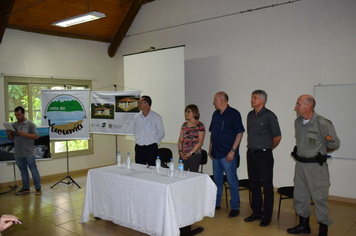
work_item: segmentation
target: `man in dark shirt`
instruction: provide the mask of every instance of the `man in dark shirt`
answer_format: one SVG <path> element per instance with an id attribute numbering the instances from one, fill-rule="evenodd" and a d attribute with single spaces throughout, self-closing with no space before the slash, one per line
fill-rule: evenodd
<path id="1" fill-rule="evenodd" d="M 239 146 L 244 130 L 240 113 L 236 109 L 232 108 L 228 105 L 228 95 L 224 92 L 218 92 L 214 97 L 214 101 L 213 103 L 216 109 L 213 115 L 209 130 L 211 133 L 209 149 L 209 155 L 213 162 L 213 167 L 214 181 L 217 187 L 216 209 L 220 209 L 220 206 L 223 188 L 223 176 L 225 172 L 230 189 L 231 201 L 231 210 L 228 218 L 235 217 L 239 214 L 239 206 L 240 202 L 239 191 L 239 184 L 237 174 L 237 164 L 239 160 Z"/>
<path id="2" fill-rule="evenodd" d="M 244 219 L 247 222 L 251 222 L 258 219 L 262 219 L 260 226 L 264 227 L 270 225 L 273 209 L 274 198 L 273 179 L 273 168 L 274 162 L 272 150 L 278 145 L 281 139 L 281 133 L 278 121 L 276 115 L 271 111 L 264 107 L 267 100 L 267 95 L 265 91 L 261 90 L 256 90 L 252 93 L 251 104 L 254 110 L 250 111 L 247 117 L 247 128 L 248 138 L 247 163 L 250 189 L 252 193 L 252 214 L 248 217 Z M 261 181 L 262 181 L 264 196 L 264 200 L 262 200 Z"/>

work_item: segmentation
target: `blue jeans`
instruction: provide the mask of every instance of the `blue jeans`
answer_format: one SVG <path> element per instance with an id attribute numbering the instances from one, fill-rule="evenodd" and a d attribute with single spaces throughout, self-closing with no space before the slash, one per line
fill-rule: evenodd
<path id="1" fill-rule="evenodd" d="M 37 189 L 41 188 L 40 181 L 41 181 L 39 173 L 37 167 L 35 159 L 35 157 L 18 157 L 20 158 L 15 158 L 16 162 L 17 165 L 20 170 L 23 184 L 23 189 L 30 189 L 30 180 L 27 166 L 28 166 L 32 174 L 32 177 L 35 185 L 35 189 Z"/>
<path id="2" fill-rule="evenodd" d="M 226 158 L 225 157 L 221 159 L 213 159 L 213 167 L 214 181 L 217 186 L 216 206 L 220 206 L 223 190 L 223 178 L 224 172 L 225 172 L 230 189 L 231 200 L 230 201 L 231 209 L 238 210 L 239 210 L 240 201 L 239 190 L 239 183 L 237 175 L 237 165 L 236 158 L 234 158 L 232 162 L 226 162 Z"/>

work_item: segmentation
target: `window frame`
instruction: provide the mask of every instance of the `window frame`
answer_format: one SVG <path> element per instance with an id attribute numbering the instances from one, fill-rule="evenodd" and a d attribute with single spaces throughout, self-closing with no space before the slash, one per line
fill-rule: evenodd
<path id="1" fill-rule="evenodd" d="M 32 86 L 63 86 L 69 88 L 73 86 L 78 87 L 84 87 L 91 90 L 92 86 L 92 80 L 76 79 L 69 79 L 53 78 L 45 77 L 47 78 L 34 77 L 30 77 L 14 76 L 4 75 L 4 86 L 5 116 L 5 120 L 9 122 L 9 117 L 10 109 L 9 111 L 8 90 L 8 85 L 27 85 L 28 99 L 28 104 L 29 108 L 25 111 L 28 113 L 25 117 L 33 117 L 32 97 Z M 71 151 L 68 151 L 68 157 L 72 157 L 93 154 L 93 134 L 90 134 L 90 139 L 88 139 L 88 149 Z M 55 142 L 64 142 L 57 140 L 50 140 L 50 147 L 51 157 L 54 159 L 67 157 L 67 151 L 55 153 Z M 68 140 L 69 142 L 73 140 Z"/>

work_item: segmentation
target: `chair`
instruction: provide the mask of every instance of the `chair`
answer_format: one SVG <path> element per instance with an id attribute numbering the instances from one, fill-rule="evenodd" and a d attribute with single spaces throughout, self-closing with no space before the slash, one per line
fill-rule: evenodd
<path id="1" fill-rule="evenodd" d="M 246 190 L 250 191 L 249 192 L 249 202 L 251 206 L 252 203 L 252 197 L 249 185 L 249 179 L 240 179 L 239 182 L 239 191 Z"/>
<path id="2" fill-rule="evenodd" d="M 201 169 L 200 173 L 203 173 L 203 165 L 207 164 L 207 153 L 206 151 L 202 149 L 201 152 L 201 162 L 200 160 Z"/>
<path id="3" fill-rule="evenodd" d="M 252 198 L 251 193 L 249 187 L 249 180 L 247 179 L 242 179 L 240 180 L 239 181 L 239 191 L 245 190 L 249 190 L 249 200 L 251 206 Z M 225 174 L 224 176 L 223 182 L 225 189 L 226 201 L 226 205 L 228 208 L 228 201 L 227 190 L 230 188 L 227 182 L 227 178 Z"/>
<path id="4" fill-rule="evenodd" d="M 280 193 L 279 206 L 278 210 L 278 214 L 277 219 L 279 219 L 280 213 L 281 201 L 284 199 L 288 199 L 293 198 L 294 190 L 294 186 L 287 186 L 285 187 L 281 187 L 277 189 L 277 192 Z M 284 196 L 286 197 L 283 197 Z"/>
<path id="5" fill-rule="evenodd" d="M 168 165 L 168 164 L 171 160 L 173 157 L 172 151 L 168 148 L 158 148 L 158 155 L 160 158 L 161 162 L 161 166 L 165 168 L 169 168 Z"/>

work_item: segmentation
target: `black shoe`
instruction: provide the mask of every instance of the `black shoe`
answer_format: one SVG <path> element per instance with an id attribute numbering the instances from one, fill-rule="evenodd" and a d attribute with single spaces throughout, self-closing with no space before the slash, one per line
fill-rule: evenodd
<path id="1" fill-rule="evenodd" d="M 293 228 L 291 228 L 287 229 L 287 232 L 291 234 L 301 234 L 301 233 L 305 234 L 309 234 L 311 233 L 311 229 L 309 223 L 309 217 L 305 217 L 299 216 L 300 223 L 296 226 Z"/>
<path id="2" fill-rule="evenodd" d="M 328 226 L 324 224 L 320 223 L 318 224 L 320 224 L 319 228 L 319 232 L 318 236 L 327 236 L 328 230 Z"/>
<path id="3" fill-rule="evenodd" d="M 216 205 L 215 210 L 217 210 L 221 209 L 221 206 L 217 206 Z"/>
<path id="4" fill-rule="evenodd" d="M 234 210 L 232 209 L 229 214 L 228 217 L 231 218 L 235 217 L 240 213 L 239 210 Z"/>
<path id="5" fill-rule="evenodd" d="M 251 214 L 251 215 L 243 220 L 246 222 L 253 222 L 253 221 L 262 219 L 262 217 L 260 216 L 256 216 L 258 215 Z"/>
<path id="6" fill-rule="evenodd" d="M 269 217 L 263 216 L 262 219 L 261 223 L 260 221 L 260 226 L 263 227 L 268 226 L 271 222 L 271 218 Z"/>

